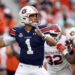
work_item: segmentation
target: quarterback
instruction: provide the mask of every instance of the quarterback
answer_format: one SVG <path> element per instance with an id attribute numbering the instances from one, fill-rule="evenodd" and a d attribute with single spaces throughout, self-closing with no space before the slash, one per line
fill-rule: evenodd
<path id="1" fill-rule="evenodd" d="M 9 39 L 8 37 L 5 39 L 4 40 L 0 39 L 0 47 L 1 47 L 11 44 L 16 41 L 17 41 L 17 42 L 19 45 L 21 49 L 20 54 L 20 62 L 16 72 L 15 75 L 48 75 L 48 72 L 44 69 L 42 65 L 43 65 L 44 53 L 44 43 L 45 41 L 48 42 L 49 45 L 56 45 L 56 41 L 49 35 L 49 30 L 47 26 L 41 25 L 43 26 L 38 26 L 39 24 L 39 13 L 36 8 L 35 8 L 32 6 L 26 6 L 22 8 L 19 14 L 21 19 L 21 22 L 25 24 L 25 26 L 17 27 L 13 28 L 10 32 L 11 33 L 9 33 L 12 38 L 11 40 L 11 38 Z"/>

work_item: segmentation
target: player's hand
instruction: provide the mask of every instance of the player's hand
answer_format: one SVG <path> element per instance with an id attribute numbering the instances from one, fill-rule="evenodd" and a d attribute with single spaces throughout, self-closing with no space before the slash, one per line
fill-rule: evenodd
<path id="1" fill-rule="evenodd" d="M 58 43 L 56 47 L 60 52 L 62 52 L 67 48 L 65 46 L 60 43 Z"/>
<path id="2" fill-rule="evenodd" d="M 67 47 L 60 43 L 58 43 L 56 47 L 58 51 L 59 50 L 62 54 L 66 55 L 68 53 L 67 48 Z"/>
<path id="3" fill-rule="evenodd" d="M 38 26 L 38 23 L 33 23 L 33 27 L 37 28 L 35 30 L 35 32 L 41 37 L 44 35 L 41 31 Z"/>
<path id="4" fill-rule="evenodd" d="M 34 26 L 36 27 L 35 32 L 41 37 L 44 35 L 38 27 L 39 26 Z"/>
<path id="5" fill-rule="evenodd" d="M 73 44 L 73 40 L 69 39 L 67 40 L 66 41 L 66 46 L 74 45 Z"/>
<path id="6" fill-rule="evenodd" d="M 75 52 L 75 46 L 74 42 L 75 40 L 73 39 L 69 39 L 67 40 L 66 41 L 66 45 L 70 54 L 73 52 L 71 51 Z"/>
<path id="7" fill-rule="evenodd" d="M 69 53 L 72 49 L 73 47 L 73 40 L 72 39 L 68 39 L 67 41 L 66 39 L 66 45 L 68 49 Z"/>

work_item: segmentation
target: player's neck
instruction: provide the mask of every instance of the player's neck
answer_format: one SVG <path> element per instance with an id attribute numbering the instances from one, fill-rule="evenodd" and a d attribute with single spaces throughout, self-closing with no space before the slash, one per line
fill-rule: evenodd
<path id="1" fill-rule="evenodd" d="M 25 25 L 25 28 L 23 28 L 27 31 L 30 31 L 33 27 L 29 25 Z"/>

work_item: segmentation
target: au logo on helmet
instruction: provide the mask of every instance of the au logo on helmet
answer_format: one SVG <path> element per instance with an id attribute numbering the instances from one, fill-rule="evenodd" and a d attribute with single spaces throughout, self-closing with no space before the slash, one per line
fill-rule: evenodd
<path id="1" fill-rule="evenodd" d="M 22 12 L 22 14 L 25 14 L 27 11 L 27 9 L 23 9 Z"/>

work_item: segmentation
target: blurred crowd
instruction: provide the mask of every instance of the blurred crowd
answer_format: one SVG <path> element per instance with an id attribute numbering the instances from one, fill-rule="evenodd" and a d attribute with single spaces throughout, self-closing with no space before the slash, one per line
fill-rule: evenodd
<path id="1" fill-rule="evenodd" d="M 19 50 L 19 48 L 17 44 L 18 43 L 15 43 L 11 45 L 6 47 L 0 48 L 0 75 L 14 75 L 15 72 L 17 68 L 19 61 L 19 55 L 17 50 Z M 3 3 L 0 2 L 0 38 L 7 37 L 6 34 L 7 36 L 6 32 L 7 34 L 11 28 L 12 29 L 17 23 L 17 20 L 13 17 L 10 9 L 6 7 Z"/>
<path id="2" fill-rule="evenodd" d="M 60 27 L 62 31 L 62 34 L 66 34 L 68 31 L 70 27 L 74 27 L 75 25 L 75 0 L 16 0 L 19 2 L 20 6 L 21 9 L 23 6 L 30 5 L 35 6 L 39 11 L 41 15 L 41 19 L 40 23 L 42 23 L 39 25 L 45 25 L 58 24 Z"/>
<path id="3" fill-rule="evenodd" d="M 67 25 L 68 23 L 70 26 L 74 26 L 75 22 L 75 0 L 64 0 L 66 1 L 62 0 L 19 0 L 20 2 L 20 7 L 22 7 L 26 5 L 32 5 L 36 7 L 39 11 L 41 15 L 41 25 L 42 25 L 56 24 L 57 23 L 63 30 Z"/>
<path id="4" fill-rule="evenodd" d="M 15 0 L 17 5 L 18 4 L 19 4 L 19 8 L 22 8 L 23 6 L 30 5 L 34 6 L 39 10 L 41 17 L 40 25 L 45 25 L 58 24 L 60 26 L 62 33 L 62 34 L 66 35 L 69 30 L 69 28 L 74 27 L 75 25 L 75 0 Z M 13 43 L 13 45 L 2 48 L 1 47 L 0 54 L 0 75 L 13 75 L 15 73 L 17 66 L 19 62 L 19 53 L 20 49 L 17 44 L 16 42 L 14 45 Z M 0 2 L 0 37 L 2 37 L 2 35 L 3 35 L 15 26 L 16 26 L 17 22 L 17 21 L 12 15 L 11 11 L 12 9 L 11 10 L 5 6 L 5 5 Z M 73 74 L 75 71 L 75 66 L 74 64 L 70 67 L 72 71 Z M 14 68 L 12 67 L 13 65 L 14 67 Z M 6 72 L 7 70 L 7 74 Z M 15 11 L 14 12 L 15 14 Z"/>

